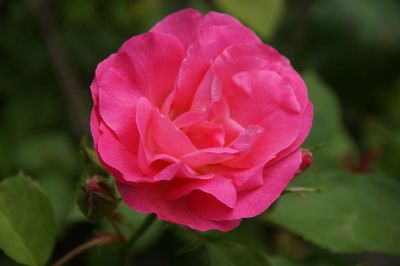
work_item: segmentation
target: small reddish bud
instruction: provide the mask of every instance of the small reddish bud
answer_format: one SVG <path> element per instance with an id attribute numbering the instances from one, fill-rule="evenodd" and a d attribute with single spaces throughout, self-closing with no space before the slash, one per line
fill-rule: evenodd
<path id="1" fill-rule="evenodd" d="M 80 209 L 87 218 L 94 222 L 100 221 L 99 220 L 112 214 L 117 205 L 117 202 L 115 190 L 107 181 L 107 180 L 98 176 L 93 177 L 85 180 L 85 182 L 79 187 L 78 198 L 78 205 Z"/>
<path id="2" fill-rule="evenodd" d="M 302 161 L 300 165 L 298 170 L 296 171 L 296 175 L 300 174 L 306 171 L 311 165 L 313 160 L 312 153 L 311 151 L 307 150 L 302 150 Z"/>

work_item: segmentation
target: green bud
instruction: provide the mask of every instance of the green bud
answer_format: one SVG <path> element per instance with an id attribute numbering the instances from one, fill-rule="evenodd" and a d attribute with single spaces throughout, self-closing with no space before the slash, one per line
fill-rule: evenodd
<path id="1" fill-rule="evenodd" d="M 94 177 L 86 179 L 84 183 L 79 186 L 78 196 L 77 201 L 79 207 L 82 212 L 89 220 L 93 222 L 97 222 L 103 218 L 107 217 L 111 215 L 115 209 L 117 205 L 117 201 L 116 194 L 114 187 L 108 183 L 106 179 L 98 176 L 94 176 Z"/>

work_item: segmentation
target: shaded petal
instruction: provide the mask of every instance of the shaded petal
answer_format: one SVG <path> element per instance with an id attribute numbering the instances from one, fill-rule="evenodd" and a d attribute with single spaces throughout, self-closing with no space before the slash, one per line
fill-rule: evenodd
<path id="1" fill-rule="evenodd" d="M 175 223 L 181 224 L 200 231 L 214 230 L 225 231 L 231 230 L 239 225 L 240 219 L 225 221 L 213 221 L 202 218 L 194 214 L 189 210 L 185 199 L 180 199 L 167 201 L 163 197 L 167 188 L 167 184 L 160 182 L 149 184 L 136 185 L 132 186 L 117 182 L 117 186 L 120 194 L 129 207 L 141 213 L 156 213 L 159 219 Z"/>
<path id="2" fill-rule="evenodd" d="M 219 201 L 228 207 L 233 208 L 236 203 L 236 199 L 237 195 L 236 190 L 231 180 L 225 177 L 217 175 L 212 178 L 208 180 L 197 180 L 186 182 L 180 182 L 172 183 L 164 196 L 166 200 L 176 199 L 187 195 L 195 190 L 199 190 L 203 192 L 211 195 Z"/>
<path id="3" fill-rule="evenodd" d="M 214 168 L 214 172 L 222 175 L 232 180 L 238 192 L 249 189 L 254 189 L 259 187 L 263 185 L 264 181 L 263 174 L 264 164 L 261 164 L 254 167 L 247 169 L 243 170 L 232 168 L 222 166 L 218 166 Z"/>
<path id="4" fill-rule="evenodd" d="M 257 189 L 250 190 L 246 190 L 239 192 L 236 205 L 234 209 L 227 208 L 226 206 L 216 201 L 213 202 L 212 208 L 209 207 L 211 198 L 206 201 L 189 201 L 189 207 L 194 213 L 206 219 L 215 220 L 235 220 L 241 218 L 253 217 L 263 212 L 277 199 L 293 177 L 301 162 L 301 150 L 299 149 L 291 154 L 263 170 L 264 182 L 262 186 Z"/>

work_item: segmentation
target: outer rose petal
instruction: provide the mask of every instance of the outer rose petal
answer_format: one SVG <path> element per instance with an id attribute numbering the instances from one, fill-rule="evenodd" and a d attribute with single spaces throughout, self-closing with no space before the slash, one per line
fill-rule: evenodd
<path id="1" fill-rule="evenodd" d="M 308 102 L 308 104 L 302 115 L 301 128 L 298 136 L 296 140 L 287 148 L 283 150 L 278 154 L 276 158 L 267 163 L 270 165 L 277 161 L 281 158 L 286 156 L 291 153 L 299 147 L 304 141 L 308 135 L 310 131 L 312 125 L 313 115 L 313 106 L 311 102 Z"/>
<path id="2" fill-rule="evenodd" d="M 99 112 L 104 122 L 117 134 L 119 139 L 131 152 L 135 153 L 137 149 L 138 132 L 134 123 L 136 115 L 136 102 L 140 96 L 144 96 L 151 101 L 153 105 L 160 107 L 162 103 L 172 89 L 180 65 L 184 54 L 184 48 L 176 38 L 170 35 L 151 33 L 146 33 L 141 35 L 133 37 L 123 44 L 114 59 L 112 66 L 103 75 L 101 81 L 98 85 L 99 89 Z"/>
<path id="3" fill-rule="evenodd" d="M 261 43 L 260 39 L 248 28 L 236 22 L 238 20 L 232 19 L 229 24 L 222 24 L 215 25 L 206 23 L 202 25 L 202 29 L 197 40 L 191 44 L 187 51 L 187 55 L 181 66 L 177 79 L 176 90 L 176 95 L 174 101 L 173 106 L 180 113 L 188 109 L 198 86 L 206 73 L 211 61 L 221 52 L 227 47 L 234 44 L 249 42 Z M 208 16 L 212 16 L 213 20 L 217 20 L 212 13 L 205 16 L 205 22 Z M 226 22 L 228 16 L 224 14 L 223 19 Z"/>
<path id="4" fill-rule="evenodd" d="M 232 209 L 228 208 L 217 201 L 210 198 L 203 198 L 203 201 L 197 200 L 189 199 L 189 207 L 194 213 L 206 219 L 218 221 L 219 220 L 233 220 L 256 216 L 264 211 L 277 199 L 293 177 L 301 162 L 301 150 L 298 149 L 287 157 L 264 169 L 264 183 L 260 188 L 252 190 L 246 190 L 239 193 L 236 206 Z"/>
<path id="5" fill-rule="evenodd" d="M 168 200 L 180 198 L 187 195 L 195 190 L 199 190 L 206 193 L 212 195 L 216 199 L 228 207 L 233 208 L 235 207 L 237 197 L 236 190 L 231 180 L 225 177 L 218 175 L 209 180 L 201 180 L 185 182 L 177 182 L 177 184 L 173 183 L 164 196 Z"/>
<path id="6" fill-rule="evenodd" d="M 94 145 L 95 150 L 97 150 L 97 147 L 98 137 L 100 133 L 99 131 L 100 119 L 97 108 L 94 107 L 92 111 L 91 112 L 90 123 L 90 127 Z"/>
<path id="7" fill-rule="evenodd" d="M 99 96 L 99 89 L 98 85 L 101 80 L 103 75 L 110 67 L 113 63 L 115 56 L 115 54 L 111 54 L 108 58 L 105 59 L 100 63 L 98 65 L 95 72 L 95 76 L 93 81 L 90 87 L 91 91 L 92 97 L 94 104 L 91 114 L 90 126 L 94 144 L 95 150 L 97 147 L 97 141 L 99 133 L 99 126 L 101 118 L 100 117 L 98 108 Z"/>
<path id="8" fill-rule="evenodd" d="M 130 207 L 142 213 L 156 213 L 159 219 L 185 225 L 197 230 L 204 231 L 215 229 L 215 230 L 228 231 L 236 227 L 240 224 L 240 219 L 225 221 L 213 221 L 202 218 L 192 213 L 188 208 L 184 199 L 180 199 L 168 201 L 163 198 L 166 188 L 166 183 L 162 183 L 139 185 L 129 185 L 117 182 L 118 189 L 124 201 Z"/>
<path id="9" fill-rule="evenodd" d="M 187 47 L 197 38 L 197 31 L 203 17 L 201 13 L 196 10 L 187 8 L 177 12 L 171 14 L 156 24 L 150 31 L 155 32 L 164 33 L 172 35 L 179 39 L 184 46 Z"/>
<path id="10" fill-rule="evenodd" d="M 101 81 L 103 75 L 112 65 L 114 61 L 115 55 L 116 54 L 111 54 L 108 58 L 104 59 L 101 63 L 99 63 L 95 71 L 95 77 L 90 87 L 92 95 L 92 98 L 96 107 L 98 104 L 98 99 L 99 95 L 98 90 L 99 90 L 98 86 Z"/>
<path id="11" fill-rule="evenodd" d="M 280 54 L 275 49 L 268 45 L 260 43 L 248 43 L 237 45 L 233 45 L 224 50 L 215 60 L 213 67 L 216 71 L 219 67 L 225 70 L 225 75 L 219 75 L 223 82 L 230 81 L 225 79 L 230 78 L 235 74 L 243 71 L 258 70 L 268 70 L 276 73 L 282 77 L 289 84 L 294 88 L 294 92 L 302 110 L 304 110 L 308 101 L 306 85 L 298 73 L 291 67 L 289 60 Z"/>
<path id="12" fill-rule="evenodd" d="M 231 114 L 234 119 L 243 125 L 258 125 L 264 129 L 263 133 L 258 134 L 256 139 L 242 156 L 225 164 L 230 167 L 243 168 L 252 167 L 275 157 L 277 153 L 286 148 L 294 142 L 299 134 L 301 123 L 301 115 L 296 98 L 287 86 L 279 76 L 273 72 L 267 71 L 253 71 L 240 73 L 234 76 L 235 82 L 231 88 L 224 88 L 224 95 L 231 107 Z M 247 92 L 251 89 L 251 93 Z"/>

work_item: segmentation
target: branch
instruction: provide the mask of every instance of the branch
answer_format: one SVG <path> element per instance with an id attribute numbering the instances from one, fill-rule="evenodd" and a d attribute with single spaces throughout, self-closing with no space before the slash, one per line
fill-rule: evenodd
<path id="1" fill-rule="evenodd" d="M 43 40 L 46 46 L 55 72 L 59 80 L 69 113 L 71 122 L 75 129 L 76 133 L 80 135 L 88 132 L 89 111 L 88 100 L 81 82 L 73 68 L 59 34 L 55 26 L 53 17 L 48 0 L 31 0 L 32 11 L 38 22 Z"/>

